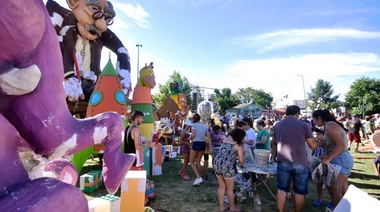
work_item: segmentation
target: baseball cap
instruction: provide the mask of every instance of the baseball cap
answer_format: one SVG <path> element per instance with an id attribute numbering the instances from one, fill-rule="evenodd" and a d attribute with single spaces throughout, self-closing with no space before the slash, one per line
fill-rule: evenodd
<path id="1" fill-rule="evenodd" d="M 188 119 L 187 118 L 184 124 L 188 126 L 192 126 L 192 124 L 190 120 Z"/>
<path id="2" fill-rule="evenodd" d="M 358 117 L 358 115 L 357 114 L 353 114 L 352 117 Z"/>

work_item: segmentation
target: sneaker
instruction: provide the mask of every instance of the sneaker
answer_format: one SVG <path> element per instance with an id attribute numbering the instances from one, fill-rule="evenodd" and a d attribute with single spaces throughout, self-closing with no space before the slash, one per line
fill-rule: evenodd
<path id="1" fill-rule="evenodd" d="M 182 178 L 186 180 L 190 179 L 190 177 L 186 174 L 184 174 L 183 176 L 182 174 Z"/>
<path id="2" fill-rule="evenodd" d="M 206 175 L 203 179 L 204 182 L 209 182 L 208 176 Z"/>
<path id="3" fill-rule="evenodd" d="M 330 202 L 327 206 L 327 208 L 331 209 L 329 210 L 334 210 L 334 207 L 332 202 Z"/>
<path id="4" fill-rule="evenodd" d="M 313 205 L 317 207 L 321 207 L 323 204 L 323 202 L 319 200 L 317 200 L 313 202 Z"/>
<path id="5" fill-rule="evenodd" d="M 201 182 L 202 184 L 203 180 L 200 176 L 198 179 L 197 177 L 194 181 L 193 185 L 200 185 Z"/>

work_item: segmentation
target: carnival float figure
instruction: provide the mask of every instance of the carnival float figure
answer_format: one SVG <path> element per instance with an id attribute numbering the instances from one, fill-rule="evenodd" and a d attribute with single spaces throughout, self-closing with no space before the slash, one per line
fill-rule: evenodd
<path id="1" fill-rule="evenodd" d="M 156 83 L 155 79 L 153 61 L 149 65 L 145 64 L 145 66 L 140 69 L 139 76 L 133 93 L 133 97 L 131 101 L 131 111 L 140 111 L 144 113 L 143 121 L 139 127 L 142 135 L 145 141 L 152 140 L 152 133 L 155 131 L 154 126 L 154 120 L 153 105 L 152 107 L 153 101 L 151 95 L 151 90 L 155 87 Z M 147 172 L 148 175 L 150 175 L 152 171 L 150 167 L 151 167 L 150 148 L 146 148 L 143 150 L 144 160 L 144 168 Z"/>
<path id="2" fill-rule="evenodd" d="M 101 72 L 100 63 L 101 55 L 101 51 L 104 46 L 108 48 L 117 55 L 117 66 L 116 70 L 121 78 L 120 82 L 123 86 L 123 92 L 128 97 L 131 90 L 130 67 L 130 58 L 127 50 L 118 38 L 107 26 L 113 23 L 113 19 L 116 15 L 111 3 L 104 0 L 67 0 L 67 4 L 71 10 L 67 10 L 52 0 L 48 0 L 46 6 L 57 34 L 60 45 L 62 55 L 64 70 L 64 84 L 67 100 L 72 101 L 84 100 L 87 102 L 94 89 L 95 84 Z"/>
<path id="3" fill-rule="evenodd" d="M 212 115 L 214 110 L 213 107 L 213 103 L 211 101 L 205 100 L 201 102 L 198 105 L 197 111 L 201 118 L 201 122 L 206 124 L 210 122 L 211 118 Z"/>
<path id="4" fill-rule="evenodd" d="M 0 76 L 0 160 L 2 164 L 0 170 L 0 211 L 88 211 L 87 201 L 80 189 L 74 186 L 78 177 L 77 173 L 69 161 L 62 159 L 63 156 L 70 155 L 97 143 L 105 145 L 103 165 L 103 179 L 108 192 L 112 194 L 116 192 L 134 160 L 133 156 L 122 153 L 121 148 L 125 127 L 120 115 L 116 113 L 103 113 L 87 119 L 78 120 L 72 116 L 68 109 L 62 84 L 64 76 L 62 56 L 57 39 L 57 35 L 51 23 L 50 17 L 42 0 L 14 0 L 1 2 L 0 13 L 8 15 L 0 20 Z M 87 11 L 93 14 L 98 11 L 104 13 L 104 9 L 107 5 L 107 1 L 86 1 L 82 0 L 81 3 L 88 2 L 97 3 L 97 7 L 97 11 Z M 96 20 L 105 22 L 104 17 Z"/>

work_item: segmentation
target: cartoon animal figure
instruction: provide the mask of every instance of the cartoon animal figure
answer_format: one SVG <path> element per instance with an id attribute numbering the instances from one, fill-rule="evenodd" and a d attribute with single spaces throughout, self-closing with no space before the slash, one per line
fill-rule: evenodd
<path id="1" fill-rule="evenodd" d="M 145 65 L 140 71 L 139 76 L 136 87 L 145 87 L 153 89 L 154 88 L 156 84 L 155 79 L 153 68 L 154 68 L 153 63 L 152 61 L 149 66 L 146 63 Z"/>
<path id="2" fill-rule="evenodd" d="M 213 112 L 213 103 L 211 101 L 205 100 L 201 102 L 200 102 L 197 109 L 198 113 L 199 114 L 201 118 L 201 122 L 204 123 L 208 123 L 211 118 L 211 116 Z"/>
<path id="3" fill-rule="evenodd" d="M 115 113 L 103 113 L 88 119 L 78 120 L 72 116 L 67 107 L 63 87 L 58 85 L 62 84 L 63 74 L 63 64 L 57 36 L 42 0 L 14 0 L 2 2 L 0 9 L 1 14 L 7 14 L 8 18 L 4 18 L 0 20 L 0 76 L 0 160 L 2 164 L 0 168 L 0 211 L 88 211 L 87 201 L 82 192 L 76 187 L 65 182 L 75 184 L 78 176 L 72 165 L 61 157 L 73 154 L 95 144 L 104 144 L 106 148 L 104 153 L 103 174 L 104 183 L 109 193 L 115 193 L 134 161 L 134 157 L 121 152 L 121 147 L 124 131 L 124 124 L 120 116 Z M 94 0 L 90 2 L 103 2 Z"/>
<path id="4" fill-rule="evenodd" d="M 79 99 L 84 99 L 88 101 L 94 89 L 95 84 L 101 72 L 100 63 L 101 55 L 101 51 L 104 46 L 108 48 L 117 55 L 118 65 L 117 71 L 121 79 L 124 93 L 128 97 L 131 90 L 130 69 L 130 62 L 129 53 L 118 38 L 107 26 L 113 23 L 113 19 L 116 15 L 113 9 L 113 5 L 105 0 L 67 0 L 67 4 L 71 10 L 67 10 L 52 0 L 48 0 L 46 6 L 57 34 L 61 49 L 64 68 L 64 85 L 67 98 L 71 101 L 76 101 Z"/>

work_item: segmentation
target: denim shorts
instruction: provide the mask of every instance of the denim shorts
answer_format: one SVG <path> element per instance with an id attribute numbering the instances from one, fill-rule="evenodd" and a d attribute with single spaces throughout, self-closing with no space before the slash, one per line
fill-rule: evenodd
<path id="1" fill-rule="evenodd" d="M 344 176 L 349 176 L 352 168 L 353 168 L 354 162 L 352 155 L 347 151 L 345 151 L 343 152 L 330 161 L 332 163 L 341 166 L 340 173 L 341 174 L 346 175 Z"/>
<path id="2" fill-rule="evenodd" d="M 278 162 L 277 167 L 277 188 L 286 192 L 290 192 L 290 186 L 292 178 L 293 180 L 293 189 L 296 194 L 305 195 L 309 194 L 308 193 L 309 169 L 309 167 L 295 163 L 289 162 Z"/>
<path id="3" fill-rule="evenodd" d="M 192 145 L 192 150 L 197 151 L 205 151 L 206 147 L 206 142 L 198 141 L 200 142 L 193 142 Z"/>

